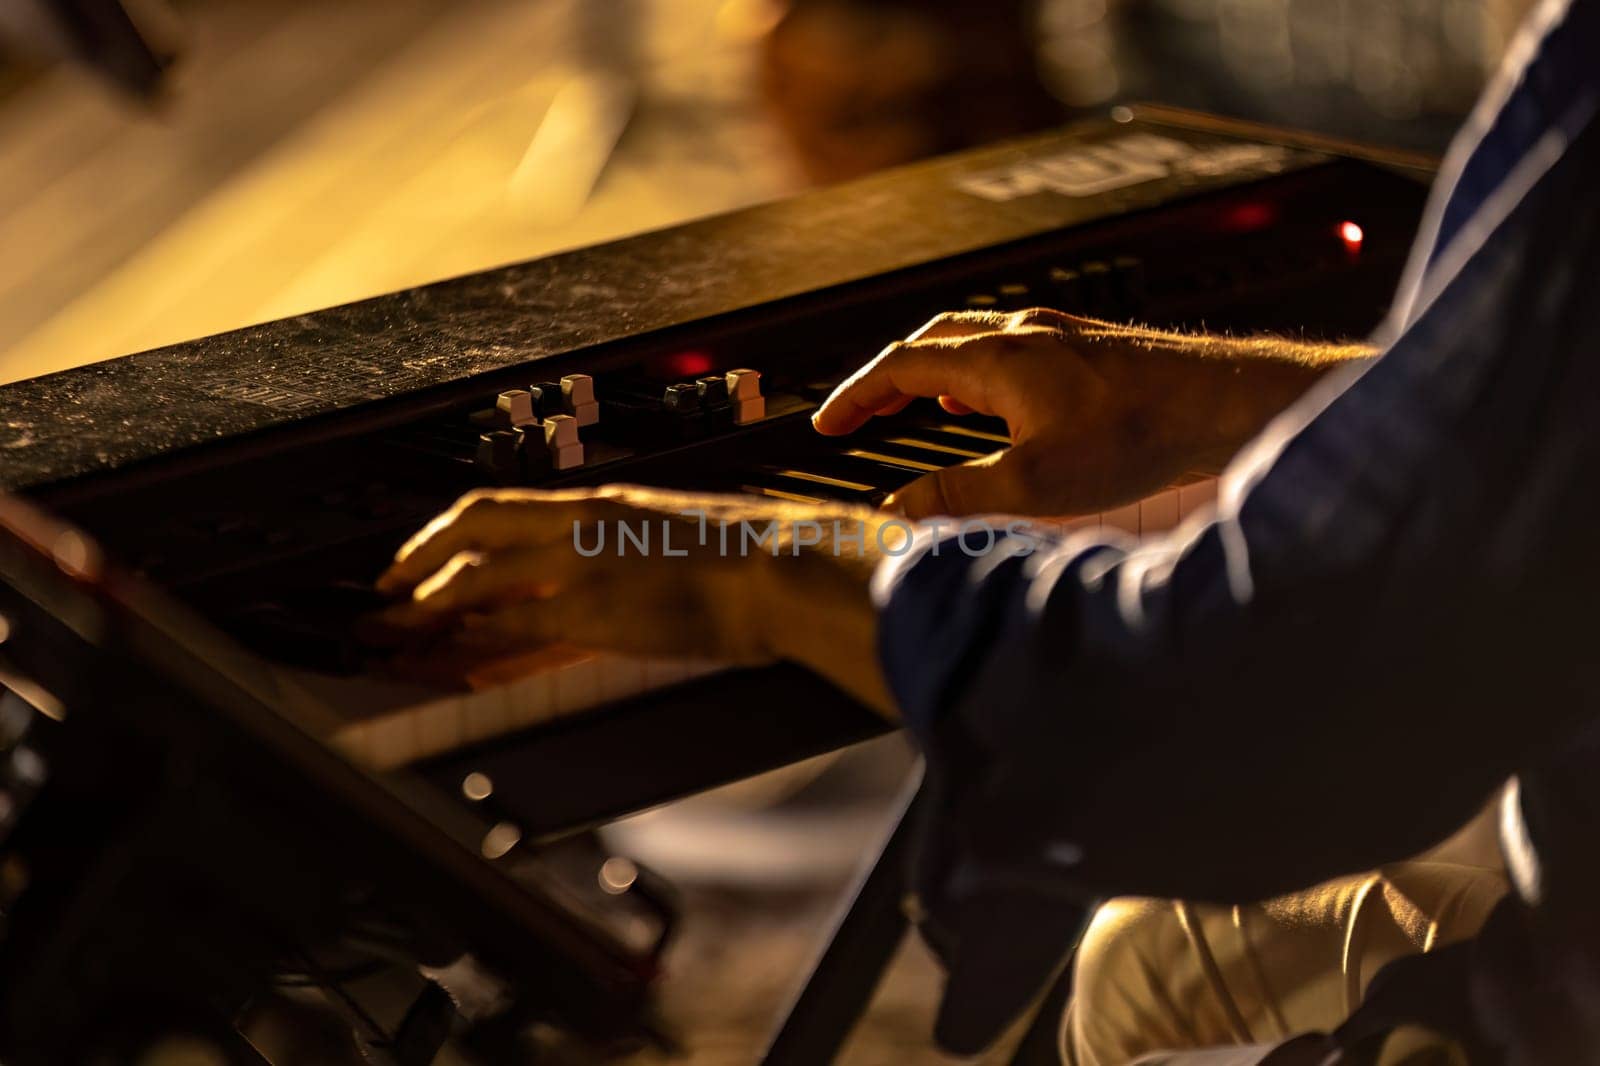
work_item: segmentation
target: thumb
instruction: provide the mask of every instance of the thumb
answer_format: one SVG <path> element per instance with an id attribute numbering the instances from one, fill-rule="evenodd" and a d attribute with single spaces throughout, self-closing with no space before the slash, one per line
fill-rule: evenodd
<path id="1" fill-rule="evenodd" d="M 889 496 L 884 503 L 885 509 L 897 510 L 914 520 L 940 515 L 962 516 L 976 514 L 1026 511 L 1029 493 L 1027 471 L 1030 466 L 1027 447 L 1018 446 L 984 458 L 941 469 L 922 477 Z"/>

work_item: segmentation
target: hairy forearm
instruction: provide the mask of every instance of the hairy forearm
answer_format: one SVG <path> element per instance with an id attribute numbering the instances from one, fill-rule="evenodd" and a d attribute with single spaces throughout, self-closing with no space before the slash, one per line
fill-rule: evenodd
<path id="1" fill-rule="evenodd" d="M 1296 401 L 1318 378 L 1336 367 L 1375 357 L 1378 349 L 1363 343 L 1309 341 L 1267 334 L 1236 336 L 1220 333 L 1185 333 L 1095 322 L 1084 329 L 1083 339 L 1141 348 L 1148 358 L 1134 361 L 1125 372 L 1142 374 L 1148 380 L 1170 382 L 1171 393 L 1158 409 L 1169 411 L 1178 432 L 1199 443 L 1203 468 L 1219 471 L 1246 442 L 1256 435 L 1273 417 Z"/>
<path id="2" fill-rule="evenodd" d="M 1206 464 L 1218 471 L 1275 416 L 1298 400 L 1317 379 L 1338 366 L 1375 357 L 1377 350 L 1365 344 L 1307 342 L 1272 336 L 1210 338 L 1202 344 L 1202 365 L 1207 371 L 1217 409 L 1211 425 L 1216 435 Z"/>

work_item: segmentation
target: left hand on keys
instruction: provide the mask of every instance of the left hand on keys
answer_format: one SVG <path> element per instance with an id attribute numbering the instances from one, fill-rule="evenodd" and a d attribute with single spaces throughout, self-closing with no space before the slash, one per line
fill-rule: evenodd
<path id="1" fill-rule="evenodd" d="M 377 584 L 384 592 L 407 595 L 407 601 L 385 612 L 381 623 L 398 630 L 445 630 L 456 648 L 475 654 L 511 653 L 551 642 L 638 655 L 695 657 L 745 663 L 787 659 L 803 663 L 887 715 L 893 711 L 877 659 L 876 616 L 867 586 L 885 546 L 894 551 L 910 531 L 892 516 L 865 508 L 804 506 L 755 498 L 692 494 L 617 484 L 594 489 L 548 491 L 513 489 L 471 492 L 410 539 Z"/>

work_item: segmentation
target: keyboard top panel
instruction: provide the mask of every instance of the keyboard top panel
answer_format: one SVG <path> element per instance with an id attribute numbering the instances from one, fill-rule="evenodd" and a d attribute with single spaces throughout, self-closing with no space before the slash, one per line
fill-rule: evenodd
<path id="1" fill-rule="evenodd" d="M 1316 165 L 1329 157 L 1317 152 L 1202 127 L 1136 122 L 1097 122 L 876 175 L 860 181 L 667 229 L 90 365 L 0 388 L 0 489 L 31 491 L 125 468 L 141 461 L 434 389 L 464 379 L 657 332 L 709 318 Z"/>

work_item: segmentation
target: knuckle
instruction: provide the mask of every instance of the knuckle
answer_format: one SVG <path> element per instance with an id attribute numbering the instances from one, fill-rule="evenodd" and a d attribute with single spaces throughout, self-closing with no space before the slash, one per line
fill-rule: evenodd
<path id="1" fill-rule="evenodd" d="M 910 353 L 916 350 L 911 342 L 903 340 L 897 340 L 888 344 L 874 361 L 874 365 L 879 366 L 888 363 L 901 361 Z"/>
<path id="2" fill-rule="evenodd" d="M 1012 360 L 1030 349 L 1031 337 L 1010 333 L 1000 333 L 977 338 L 971 343 L 965 346 L 968 357 L 993 362 Z"/>
<path id="3" fill-rule="evenodd" d="M 488 557 L 482 552 L 474 550 L 464 550 L 459 552 L 452 558 L 451 563 L 458 572 L 465 572 L 474 571 L 484 566 Z"/>
<path id="4" fill-rule="evenodd" d="M 1008 317 L 1007 326 L 1012 329 L 1045 327 L 1058 328 L 1066 321 L 1062 313 L 1053 309 L 1041 307 L 1034 307 L 1015 312 Z"/>
<path id="5" fill-rule="evenodd" d="M 439 583 L 432 588 L 434 593 L 452 594 L 476 582 L 481 572 L 484 562 L 483 556 L 475 552 L 464 551 L 458 553 L 441 569 Z"/>
<path id="6" fill-rule="evenodd" d="M 636 490 L 628 485 L 603 485 L 580 501 L 574 509 L 582 517 L 591 520 L 595 520 L 624 511 L 633 503 Z"/>
<path id="7" fill-rule="evenodd" d="M 638 501 L 641 491 L 638 487 L 622 484 L 610 484 L 599 487 L 575 507 L 576 516 L 581 520 L 596 522 L 619 518 L 639 508 Z"/>
<path id="8" fill-rule="evenodd" d="M 1023 447 L 1011 449 L 1004 454 L 1004 460 L 996 465 L 996 472 L 1001 480 L 1017 491 L 1029 491 L 1045 481 L 1053 464 L 1048 461 L 1050 457 L 1045 453 L 1036 449 Z"/>
<path id="9" fill-rule="evenodd" d="M 480 488 L 469 491 L 460 498 L 454 508 L 457 518 L 477 518 L 492 511 L 499 503 L 497 493 L 492 489 Z"/>

